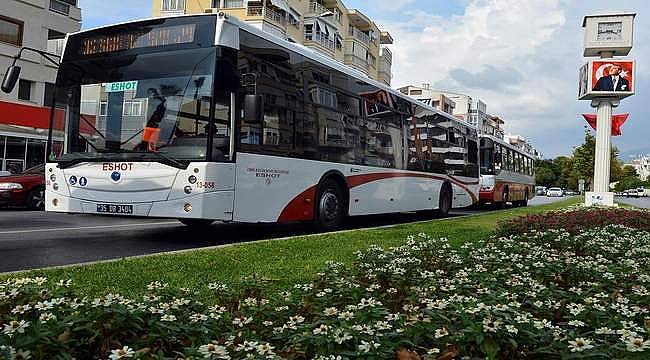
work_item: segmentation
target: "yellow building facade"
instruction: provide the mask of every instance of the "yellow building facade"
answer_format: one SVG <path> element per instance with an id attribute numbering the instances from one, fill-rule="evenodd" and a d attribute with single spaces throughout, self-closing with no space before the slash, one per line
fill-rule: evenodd
<path id="1" fill-rule="evenodd" d="M 392 78 L 392 54 L 386 45 L 392 44 L 393 40 L 390 34 L 381 30 L 370 18 L 357 9 L 349 9 L 339 0 L 152 0 L 152 15 L 156 17 L 189 14 L 226 12 L 263 30 L 293 42 L 303 44 L 362 72 L 371 78 L 390 85 Z"/>

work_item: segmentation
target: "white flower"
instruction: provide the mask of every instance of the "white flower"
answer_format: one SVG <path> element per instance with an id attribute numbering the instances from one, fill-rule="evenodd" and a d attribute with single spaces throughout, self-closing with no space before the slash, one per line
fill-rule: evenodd
<path id="1" fill-rule="evenodd" d="M 506 325 L 505 327 L 507 331 L 508 332 L 513 334 L 517 334 L 518 333 L 518 329 L 513 325 Z"/>
<path id="2" fill-rule="evenodd" d="M 111 350 L 111 355 L 109 356 L 109 360 L 116 360 L 128 358 L 132 358 L 135 354 L 135 351 L 131 348 L 127 346 L 122 347 L 124 348 L 119 349 Z"/>
<path id="3" fill-rule="evenodd" d="M 334 316 L 338 314 L 338 310 L 334 307 L 329 307 L 324 310 L 323 313 L 326 316 Z"/>
<path id="4" fill-rule="evenodd" d="M 176 316 L 170 314 L 166 314 L 162 316 L 161 317 L 161 321 L 170 322 L 176 321 L 177 320 Z"/>
<path id="5" fill-rule="evenodd" d="M 338 329 L 334 331 L 334 339 L 337 344 L 341 344 L 344 342 L 353 338 L 350 334 L 340 329 Z"/>
<path id="6" fill-rule="evenodd" d="M 571 345 L 569 345 L 569 349 L 573 352 L 587 350 L 593 348 L 594 346 L 592 345 L 590 340 L 582 338 L 576 338 L 575 340 L 567 342 Z"/>
<path id="7" fill-rule="evenodd" d="M 274 353 L 273 351 L 274 347 L 267 343 L 265 343 L 257 345 L 256 349 L 258 354 L 261 355 L 273 355 Z"/>
<path id="8" fill-rule="evenodd" d="M 56 316 L 54 314 L 50 313 L 44 313 L 39 316 L 39 320 L 42 322 L 47 322 L 51 320 L 56 320 Z"/>
<path id="9" fill-rule="evenodd" d="M 437 339 L 445 336 L 449 334 L 445 327 L 440 329 L 436 329 L 435 332 L 435 338 Z"/>
<path id="10" fill-rule="evenodd" d="M 231 358 L 226 348 L 223 346 L 210 343 L 211 344 L 201 345 L 197 351 L 202 354 L 206 359 L 226 359 L 226 360 Z"/>
<path id="11" fill-rule="evenodd" d="M 627 339 L 626 346 L 627 351 L 632 352 L 642 352 L 649 348 L 650 348 L 650 340 L 645 340 L 644 342 L 643 338 L 639 337 L 632 337 Z"/>
<path id="12" fill-rule="evenodd" d="M 20 333 L 20 334 L 24 333 L 26 328 L 30 326 L 30 323 L 25 321 L 26 320 L 15 321 L 17 320 L 13 320 L 9 322 L 10 323 L 4 325 L 3 333 L 8 336 L 11 337 L 16 333 Z"/>
<path id="13" fill-rule="evenodd" d="M 326 335 L 328 331 L 328 326 L 324 324 L 323 324 L 316 328 L 312 330 L 314 331 L 312 331 L 314 335 L 319 335 L 321 334 Z"/>
<path id="14" fill-rule="evenodd" d="M 370 351 L 374 349 L 377 349 L 380 345 L 380 344 L 373 341 L 368 342 L 364 340 L 362 340 L 360 345 L 358 345 L 358 349 L 364 353 L 368 353 Z"/>
<path id="15" fill-rule="evenodd" d="M 427 352 L 428 355 L 432 355 L 440 353 L 440 349 L 436 348 L 431 348 L 433 349 L 429 349 Z"/>

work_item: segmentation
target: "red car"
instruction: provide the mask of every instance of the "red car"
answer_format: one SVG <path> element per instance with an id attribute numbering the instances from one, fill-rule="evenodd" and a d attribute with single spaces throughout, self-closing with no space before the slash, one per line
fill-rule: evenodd
<path id="1" fill-rule="evenodd" d="M 45 186 L 44 163 L 26 170 L 20 174 L 5 176 L 0 176 L 0 206 L 4 206 L 8 205 L 15 206 L 25 206 L 31 209 L 44 209 L 45 199 Z"/>

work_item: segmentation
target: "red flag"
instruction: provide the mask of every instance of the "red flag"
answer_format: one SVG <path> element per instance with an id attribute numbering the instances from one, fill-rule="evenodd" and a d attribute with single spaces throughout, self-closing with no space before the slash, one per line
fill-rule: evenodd
<path id="1" fill-rule="evenodd" d="M 614 115 L 612 117 L 612 136 L 618 136 L 622 135 L 621 127 L 625 123 L 629 116 L 629 112 L 624 114 Z M 585 119 L 594 130 L 598 129 L 597 128 L 597 115 L 593 114 L 582 114 Z"/>

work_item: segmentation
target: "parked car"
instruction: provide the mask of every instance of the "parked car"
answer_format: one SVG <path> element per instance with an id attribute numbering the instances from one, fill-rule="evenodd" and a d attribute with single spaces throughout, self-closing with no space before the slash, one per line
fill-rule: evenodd
<path id="1" fill-rule="evenodd" d="M 9 171 L 4 170 L 0 170 L 0 177 L 7 176 L 9 176 L 13 174 Z"/>
<path id="2" fill-rule="evenodd" d="M 639 189 L 628 189 L 623 191 L 623 196 L 630 197 L 638 197 L 643 196 L 643 190 L 639 191 Z"/>
<path id="3" fill-rule="evenodd" d="M 19 174 L 0 177 L 0 205 L 23 206 L 32 209 L 44 209 L 45 201 L 45 186 L 44 163 L 26 170 Z"/>
<path id="4" fill-rule="evenodd" d="M 578 195 L 580 194 L 576 191 L 574 190 L 566 190 L 565 192 L 564 190 L 564 195 L 569 196 L 573 196 Z"/>
<path id="5" fill-rule="evenodd" d="M 542 186 L 536 186 L 536 190 L 535 191 L 536 195 L 541 196 L 547 195 L 546 194 L 547 188 Z"/>
<path id="6" fill-rule="evenodd" d="M 548 197 L 563 197 L 564 195 L 564 193 L 562 189 L 558 187 L 552 187 L 547 190 L 546 195 Z"/>

